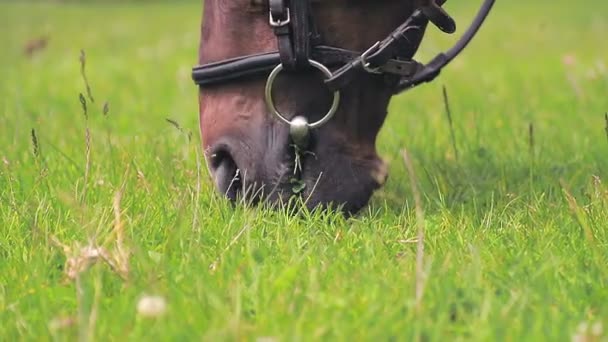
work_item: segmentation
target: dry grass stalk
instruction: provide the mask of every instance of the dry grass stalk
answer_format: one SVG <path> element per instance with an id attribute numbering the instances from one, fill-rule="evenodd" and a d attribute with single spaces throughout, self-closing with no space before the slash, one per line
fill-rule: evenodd
<path id="1" fill-rule="evenodd" d="M 81 198 L 81 203 L 85 203 L 86 199 L 88 187 L 88 182 L 90 170 L 91 162 L 91 136 L 89 127 L 88 122 L 88 108 L 86 99 L 81 92 L 79 95 L 79 100 L 81 104 L 84 117 L 85 117 L 85 150 L 86 148 L 85 157 L 85 166 L 84 179 L 83 190 Z"/>
<path id="2" fill-rule="evenodd" d="M 94 333 L 99 311 L 99 304 L 101 299 L 102 289 L 102 280 L 100 274 L 95 278 L 94 289 L 94 294 L 92 306 L 89 314 L 88 323 L 87 330 L 86 328 L 87 334 L 87 341 L 94 341 Z"/>
<path id="3" fill-rule="evenodd" d="M 323 176 L 323 172 L 320 172 L 318 177 L 312 189 L 304 202 L 305 205 L 307 205 L 310 200 L 315 192 L 320 181 L 322 176 Z"/>
<path id="4" fill-rule="evenodd" d="M 124 245 L 124 227 L 121 215 L 121 202 L 124 191 L 125 183 L 122 186 L 117 192 L 113 200 L 114 222 L 112 234 L 115 238 L 116 243 L 114 249 L 110 251 L 104 247 L 98 246 L 93 240 L 83 247 L 77 244 L 73 247 L 68 246 L 52 235 L 50 237 L 51 244 L 62 250 L 66 258 L 64 270 L 65 275 L 68 281 L 73 281 L 75 285 L 78 310 L 78 314 L 77 318 L 79 329 L 79 340 L 92 341 L 94 337 L 95 326 L 97 321 L 99 308 L 102 292 L 102 280 L 100 272 L 96 275 L 94 285 L 94 295 L 92 305 L 90 310 L 87 314 L 84 303 L 84 291 L 81 278 L 83 274 L 92 267 L 101 263 L 105 263 L 116 274 L 126 281 L 129 274 L 129 258 L 130 254 L 128 250 Z"/>
<path id="5" fill-rule="evenodd" d="M 403 239 L 398 240 L 399 243 L 404 244 L 412 244 L 416 243 L 416 245 L 419 241 L 418 237 L 411 237 L 413 238 Z"/>
<path id="6" fill-rule="evenodd" d="M 95 246 L 93 243 L 83 247 L 77 245 L 73 248 L 63 243 L 53 235 L 51 235 L 50 240 L 52 244 L 61 249 L 66 257 L 66 260 L 64 268 L 64 272 L 68 280 L 73 281 L 77 280 L 78 276 L 89 269 L 89 268 L 100 260 L 107 259 L 109 254 L 104 248 Z"/>
<path id="7" fill-rule="evenodd" d="M 586 208 L 580 206 L 575 198 L 569 190 L 564 180 L 560 180 L 561 186 L 567 202 L 574 218 L 581 228 L 586 239 L 588 244 L 593 251 L 596 256 L 603 255 L 603 251 L 599 247 L 592 229 L 589 223 L 588 213 Z M 598 260 L 598 262 L 603 263 L 603 260 Z"/>
<path id="8" fill-rule="evenodd" d="M 192 232 L 200 232 L 199 215 L 199 203 L 202 186 L 202 179 L 201 175 L 202 171 L 200 154 L 198 147 L 195 143 L 196 169 L 197 167 L 196 176 L 197 177 L 196 184 L 196 188 L 194 196 L 194 206 L 192 222 Z"/>
<path id="9" fill-rule="evenodd" d="M 85 85 L 88 97 L 92 103 L 95 103 L 92 93 L 91 88 L 89 84 L 88 79 L 86 75 L 86 55 L 84 50 L 81 50 L 80 56 L 79 58 L 81 67 L 80 71 Z"/>
<path id="10" fill-rule="evenodd" d="M 236 244 L 242 235 L 250 228 L 250 224 L 246 224 L 237 234 L 226 247 L 222 252 L 216 259 L 209 267 L 209 269 L 213 272 L 216 270 L 220 263 L 223 256 L 232 246 Z"/>
<path id="11" fill-rule="evenodd" d="M 84 289 L 82 288 L 82 284 L 81 279 L 78 273 L 75 278 L 76 295 L 77 303 L 77 309 L 78 313 L 77 318 L 79 337 L 79 341 L 87 341 L 87 329 L 88 325 L 86 325 L 86 309 L 84 305 Z"/>
<path id="12" fill-rule="evenodd" d="M 534 157 L 535 142 L 535 134 L 534 125 L 535 124 L 531 123 L 529 125 L 529 146 L 530 156 L 533 157 Z"/>
<path id="13" fill-rule="evenodd" d="M 86 199 L 88 187 L 88 183 L 90 171 L 91 161 L 91 136 L 89 128 L 87 127 L 85 133 L 86 156 L 85 166 L 84 185 L 82 200 L 83 204 Z"/>
<path id="14" fill-rule="evenodd" d="M 89 121 L 88 120 L 88 107 L 87 102 L 85 96 L 81 93 L 79 93 L 79 100 L 81 104 L 81 107 L 83 111 L 83 115 L 85 116 L 85 120 Z"/>
<path id="15" fill-rule="evenodd" d="M 605 118 L 604 116 L 605 122 L 605 130 L 607 138 L 608 138 L 608 112 L 606 113 L 605 114 Z"/>
<path id="16" fill-rule="evenodd" d="M 103 115 L 106 116 L 109 114 L 109 103 L 106 101 L 104 104 L 102 111 Z"/>
<path id="17" fill-rule="evenodd" d="M 86 271 L 96 263 L 102 262 L 108 265 L 110 269 L 124 280 L 127 280 L 130 270 L 129 265 L 130 251 L 125 247 L 124 226 L 121 215 L 121 203 L 124 190 L 126 184 L 124 182 L 115 195 L 113 203 L 114 221 L 113 230 L 101 247 L 93 241 L 83 247 L 78 244 L 73 248 L 63 243 L 54 236 L 50 235 L 50 240 L 53 245 L 62 250 L 66 257 L 66 261 L 64 271 L 67 279 L 72 281 L 77 280 L 78 276 Z M 113 240 L 115 240 L 115 248 L 109 250 L 105 247 Z"/>
<path id="18" fill-rule="evenodd" d="M 45 178 L 47 174 L 48 169 L 44 160 L 41 147 L 38 136 L 35 129 L 31 129 L 31 137 L 34 160 L 39 171 L 40 178 Z M 6 166 L 8 161 L 4 158 Z M 48 182 L 47 185 L 48 188 Z"/>
<path id="19" fill-rule="evenodd" d="M 443 97 L 446 113 L 448 119 L 451 136 L 451 139 L 454 152 L 456 160 L 458 161 L 459 157 L 459 155 L 457 147 L 453 122 L 450 105 L 449 104 L 449 100 L 448 96 L 447 89 L 444 84 L 443 89 Z"/>
<path id="20" fill-rule="evenodd" d="M 40 153 L 38 140 L 37 135 L 35 129 L 32 129 L 31 132 L 31 136 L 33 148 L 33 153 L 36 158 L 38 158 Z"/>
<path id="21" fill-rule="evenodd" d="M 176 121 L 172 119 L 168 118 L 164 119 L 175 128 L 179 131 L 183 133 L 183 129 L 182 129 L 180 124 Z"/>
<path id="22" fill-rule="evenodd" d="M 187 137 L 189 144 L 192 140 L 192 133 L 191 131 L 187 131 L 176 121 L 172 119 L 168 118 L 165 119 L 165 120 L 176 129 L 181 133 Z"/>
<path id="23" fill-rule="evenodd" d="M 124 240 L 124 226 L 121 215 L 121 203 L 126 183 L 124 183 L 114 197 L 113 205 L 114 215 L 114 225 L 113 229 L 116 239 L 116 253 L 114 253 L 114 260 L 111 262 L 107 261 L 109 265 L 111 265 L 115 272 L 120 275 L 123 279 L 127 279 L 129 274 L 129 263 L 130 251 L 125 247 Z"/>
<path id="24" fill-rule="evenodd" d="M 417 240 L 416 269 L 416 289 L 415 293 L 416 299 L 416 308 L 420 309 L 424 292 L 424 288 L 426 280 L 426 277 L 424 269 L 424 248 L 425 226 L 424 211 L 423 211 L 421 195 L 417 185 L 417 179 L 414 167 L 407 150 L 402 150 L 402 156 L 409 173 L 412 190 L 415 202 L 416 218 L 417 227 L 418 231 Z"/>

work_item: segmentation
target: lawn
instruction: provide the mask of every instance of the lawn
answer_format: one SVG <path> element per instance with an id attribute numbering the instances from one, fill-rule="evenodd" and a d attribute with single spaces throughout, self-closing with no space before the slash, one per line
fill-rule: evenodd
<path id="1" fill-rule="evenodd" d="M 201 6 L 198 2 L 153 3 L 67 2 L 0 3 L 0 340 L 250 340 L 257 341 L 350 340 L 567 340 L 588 341 L 608 339 L 608 112 L 608 2 L 588 0 L 584 7 L 565 0 L 506 0 L 499 3 L 474 43 L 433 83 L 399 96 L 391 105 L 391 113 L 378 142 L 379 151 L 390 164 L 390 181 L 358 216 L 348 219 L 330 211 L 293 214 L 230 205 L 214 193 L 201 153 L 197 113 L 197 90 L 190 78 L 190 67 L 196 64 Z M 431 30 L 418 54 L 425 61 L 457 39 Z M 473 15 L 477 1 L 450 1 L 447 7 L 458 20 L 460 34 Z M 417 221 L 410 176 L 400 154 L 404 148 L 410 153 L 425 217 Z M 424 267 L 416 268 L 418 223 L 424 225 Z M 446 86 L 453 122 L 454 145 L 441 91 Z M 88 93 L 81 72 L 81 49 L 84 55 Z M 140 307 L 156 298 L 165 308 Z"/>

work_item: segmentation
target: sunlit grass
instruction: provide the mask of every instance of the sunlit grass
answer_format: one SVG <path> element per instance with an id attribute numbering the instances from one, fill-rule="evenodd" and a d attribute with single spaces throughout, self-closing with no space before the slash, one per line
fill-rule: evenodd
<path id="1" fill-rule="evenodd" d="M 0 4 L 0 287 L 0 335 L 2 340 L 67 340 L 94 337 L 99 340 L 260 340 L 385 340 L 390 339 L 567 340 L 575 336 L 608 336 L 608 145 L 605 114 L 608 110 L 607 4 L 597 1 L 593 10 L 561 0 L 548 3 L 521 1 L 501 1 L 477 39 L 435 82 L 398 97 L 391 105 L 391 113 L 377 146 L 391 166 L 389 182 L 358 217 L 347 219 L 335 213 L 314 212 L 295 215 L 258 208 L 232 207 L 214 193 L 201 155 L 197 113 L 197 90 L 190 80 L 190 67 L 196 63 L 201 7 L 196 3 L 162 4 Z M 412 188 L 401 153 L 408 150 L 422 199 L 425 226 L 424 289 L 420 304 L 416 302 L 417 227 Z M 425 61 L 455 40 L 431 30 L 419 54 Z M 476 6 L 455 3 L 449 6 L 463 31 Z M 442 95 L 442 85 L 449 94 L 458 159 L 452 143 Z M 88 96 L 80 68 L 80 50 L 86 51 L 86 73 L 93 96 Z M 87 101 L 86 118 L 79 94 Z"/>

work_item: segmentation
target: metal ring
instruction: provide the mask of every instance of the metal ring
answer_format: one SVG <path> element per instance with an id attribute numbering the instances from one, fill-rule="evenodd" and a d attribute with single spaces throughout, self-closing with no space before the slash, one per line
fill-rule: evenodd
<path id="1" fill-rule="evenodd" d="M 272 97 L 272 88 L 277 76 L 284 69 L 282 64 L 279 64 L 270 74 L 267 80 L 265 91 L 265 97 L 267 106 L 271 113 L 277 117 L 286 124 L 290 125 L 291 121 L 287 119 L 277 110 Z M 312 129 L 318 128 L 328 122 L 335 114 L 339 108 L 340 100 L 340 91 L 335 91 L 333 94 L 333 102 L 331 107 L 327 114 L 320 120 L 309 124 L 308 126 Z M 320 71 L 328 78 L 333 76 L 332 72 L 322 64 L 316 61 L 309 59 L 309 64 Z"/>

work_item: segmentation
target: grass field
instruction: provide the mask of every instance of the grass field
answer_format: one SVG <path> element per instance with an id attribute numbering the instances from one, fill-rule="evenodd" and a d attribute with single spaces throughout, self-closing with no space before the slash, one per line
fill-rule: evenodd
<path id="1" fill-rule="evenodd" d="M 358 217 L 347 219 L 333 213 L 306 213 L 296 216 L 254 208 L 232 207 L 214 193 L 201 155 L 197 113 L 197 90 L 190 80 L 190 67 L 196 63 L 201 6 L 197 3 L 155 4 L 122 4 L 0 3 L 0 340 L 257 340 L 261 341 L 324 340 L 547 340 L 606 341 L 608 337 L 608 145 L 605 114 L 608 110 L 608 2 L 587 0 L 585 7 L 565 0 L 546 1 L 501 0 L 477 39 L 435 82 L 398 97 L 391 105 L 391 114 L 377 144 L 392 168 L 389 182 Z M 425 231 L 423 269 L 416 273 L 417 228 L 411 184 L 400 151 L 409 150 L 423 202 Z M 454 39 L 431 30 L 419 54 L 424 61 L 449 46 Z M 463 30 L 473 14 L 477 1 L 453 2 L 448 6 Z M 163 315 L 138 306 L 140 299 L 158 295 L 166 305 Z M 457 154 L 453 146 L 442 98 L 444 84 L 450 97 Z M 86 72 L 94 102 L 89 98 L 80 73 L 80 49 L 86 51 Z M 27 55 L 23 48 L 34 50 L 40 37 L 48 37 L 47 47 Z M 86 116 L 78 95 L 82 93 L 87 105 Z M 417 301 L 416 286 L 425 291 Z"/>

